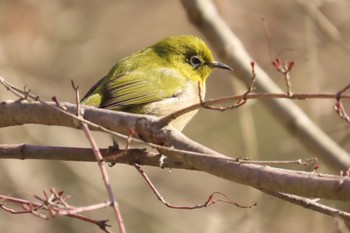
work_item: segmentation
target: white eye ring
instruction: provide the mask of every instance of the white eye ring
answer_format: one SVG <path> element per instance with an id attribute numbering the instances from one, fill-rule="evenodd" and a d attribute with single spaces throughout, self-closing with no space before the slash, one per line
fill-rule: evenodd
<path id="1" fill-rule="evenodd" d="M 202 61 L 199 56 L 194 55 L 192 56 L 191 56 L 189 61 L 192 67 L 194 68 L 198 68 L 202 63 Z"/>

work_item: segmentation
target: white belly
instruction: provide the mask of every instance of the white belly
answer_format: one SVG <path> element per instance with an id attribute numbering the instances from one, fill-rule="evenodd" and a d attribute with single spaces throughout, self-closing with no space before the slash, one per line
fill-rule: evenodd
<path id="1" fill-rule="evenodd" d="M 173 97 L 159 101 L 148 104 L 145 107 L 147 114 L 153 115 L 161 117 L 175 112 L 182 109 L 200 102 L 198 91 L 198 84 L 190 83 L 183 90 L 178 93 Z M 198 109 L 187 113 L 173 120 L 170 124 L 175 128 L 181 131 L 185 126 L 194 116 L 198 111 Z M 201 91 L 201 98 L 204 99 L 205 95 L 205 86 L 202 86 Z"/>

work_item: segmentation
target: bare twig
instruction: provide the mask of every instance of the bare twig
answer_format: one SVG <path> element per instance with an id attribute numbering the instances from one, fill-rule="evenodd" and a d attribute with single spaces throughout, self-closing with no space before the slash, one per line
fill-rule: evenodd
<path id="1" fill-rule="evenodd" d="M 237 95 L 222 97 L 214 99 L 209 99 L 200 103 L 196 104 L 190 106 L 177 111 L 162 118 L 157 122 L 157 127 L 160 122 L 160 126 L 165 125 L 172 120 L 182 115 L 195 110 L 202 107 L 209 108 L 214 110 L 225 111 L 225 110 L 235 108 L 235 105 L 230 105 L 227 107 L 219 107 L 215 108 L 214 105 L 229 103 L 233 101 L 237 101 L 238 103 L 243 100 L 256 99 L 264 100 L 285 99 L 305 100 L 308 99 L 336 99 L 338 94 L 322 93 L 293 93 L 291 96 L 287 94 L 283 93 L 253 93 L 247 92 L 241 95 Z M 342 98 L 346 99 L 350 99 L 350 95 L 342 95 Z"/>
<path id="2" fill-rule="evenodd" d="M 269 165 L 275 165 L 292 164 L 297 164 L 305 166 L 309 166 L 317 163 L 319 159 L 315 158 L 303 159 L 292 160 L 274 161 L 263 161 L 259 160 L 259 161 L 254 160 L 250 160 L 246 158 L 242 158 L 244 159 L 238 159 L 239 162 L 244 163 L 262 164 Z"/>
<path id="3" fill-rule="evenodd" d="M 349 125 L 350 123 L 350 118 L 348 114 L 345 109 L 341 99 L 343 98 L 342 94 L 350 88 L 350 83 L 347 85 L 341 90 L 337 93 L 336 100 L 336 104 L 334 105 L 334 109 L 342 119 L 344 119 Z"/>
<path id="4" fill-rule="evenodd" d="M 251 83 L 248 88 L 246 92 L 243 95 L 242 99 L 238 100 L 235 104 L 236 107 L 240 107 L 241 106 L 247 102 L 247 98 L 246 98 L 248 94 L 252 93 L 255 89 L 256 78 L 255 65 L 256 64 L 255 61 L 251 61 L 251 70 L 252 74 Z"/>
<path id="5" fill-rule="evenodd" d="M 271 38 L 271 34 L 269 30 L 269 28 L 267 24 L 267 21 L 263 16 L 262 21 L 262 22 L 264 29 L 266 37 L 266 39 L 268 47 L 269 55 L 272 62 L 274 55 L 273 57 L 272 51 Z"/>
<path id="6" fill-rule="evenodd" d="M 166 206 L 173 209 L 180 209 L 189 210 L 202 208 L 207 207 L 218 202 L 223 202 L 227 203 L 232 204 L 240 208 L 252 208 L 257 205 L 255 204 L 247 206 L 243 205 L 242 205 L 233 200 L 226 195 L 220 192 L 213 192 L 204 203 L 196 205 L 191 206 L 175 205 L 168 202 L 164 199 L 164 198 L 156 188 L 146 174 L 138 164 L 134 164 L 134 166 L 144 179 L 147 183 L 148 185 L 156 196 L 158 200 L 164 204 Z M 214 195 L 220 195 L 225 198 L 223 199 L 218 199 L 214 198 Z"/>
<path id="7" fill-rule="evenodd" d="M 100 227 L 103 231 L 108 232 L 112 232 L 107 228 L 111 226 L 107 225 L 108 220 L 95 220 L 77 213 L 94 210 L 106 207 L 111 203 L 106 202 L 93 205 L 89 206 L 80 207 L 76 207 L 69 205 L 66 201 L 68 197 L 67 196 L 63 197 L 63 191 L 57 192 L 54 188 L 50 188 L 50 194 L 43 190 L 44 198 L 34 194 L 32 196 L 38 201 L 36 202 L 10 196 L 0 195 L 0 208 L 12 214 L 32 214 L 32 215 L 46 220 L 53 217 L 60 216 L 65 216 L 77 219 L 91 223 L 95 224 Z M 16 209 L 6 206 L 6 203 L 12 203 L 17 205 L 21 209 Z"/>
<path id="8" fill-rule="evenodd" d="M 288 61 L 290 62 L 284 61 L 282 65 L 282 63 L 280 59 L 278 58 L 276 58 L 272 63 L 278 72 L 282 73 L 284 77 L 287 89 L 287 92 L 288 96 L 292 97 L 293 95 L 291 88 L 290 73 L 290 72 L 294 66 L 295 62 L 293 61 Z"/>
<path id="9" fill-rule="evenodd" d="M 303 207 L 309 209 L 331 216 L 336 217 L 338 217 L 344 220 L 349 221 L 350 219 L 350 213 L 348 212 L 342 211 L 338 209 L 327 206 L 322 204 L 318 202 L 320 200 L 317 198 L 313 199 L 305 198 L 299 196 L 282 193 L 279 193 L 265 192 L 271 195 L 281 199 Z"/>
<path id="10" fill-rule="evenodd" d="M 104 161 L 104 160 L 96 143 L 87 124 L 86 123 L 82 123 L 82 129 L 88 140 L 90 144 L 96 158 L 98 166 L 99 166 L 105 186 L 110 200 L 110 205 L 113 209 L 117 220 L 118 222 L 119 229 L 121 233 L 126 233 L 126 231 L 123 219 L 116 200 L 114 196 L 113 192 L 107 171 Z M 80 106 L 79 87 L 75 86 L 74 82 L 72 82 L 72 86 L 75 91 L 76 95 L 77 115 L 79 117 L 81 117 Z"/>
<path id="11" fill-rule="evenodd" d="M 106 168 L 104 165 L 104 161 L 102 156 L 98 148 L 96 143 L 93 138 L 91 133 L 88 127 L 84 122 L 82 126 L 84 132 L 89 141 L 90 144 L 96 157 L 103 179 L 105 185 L 110 199 L 110 204 L 113 208 L 116 217 L 118 222 L 120 232 L 124 233 L 126 231 L 122 217 L 122 216 L 119 210 L 117 201 L 115 200 L 114 196 L 109 179 Z"/>
<path id="12" fill-rule="evenodd" d="M 278 53 L 275 59 L 273 59 L 272 49 L 271 40 L 271 35 L 268 28 L 267 22 L 265 18 L 262 19 L 266 37 L 267 37 L 267 40 L 270 58 L 274 67 L 275 67 L 278 72 L 282 73 L 286 84 L 288 97 L 293 95 L 291 88 L 290 74 L 289 76 L 289 74 L 295 63 L 295 61 L 284 61 L 282 65 L 282 63 L 280 58 L 281 54 L 287 51 L 293 51 L 293 50 L 288 48 L 284 49 Z"/>

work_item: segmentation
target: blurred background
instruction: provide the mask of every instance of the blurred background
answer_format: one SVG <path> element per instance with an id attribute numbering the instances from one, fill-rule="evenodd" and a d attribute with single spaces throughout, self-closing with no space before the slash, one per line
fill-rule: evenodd
<path id="1" fill-rule="evenodd" d="M 80 86 L 82 95 L 120 59 L 169 35 L 190 34 L 206 39 L 188 20 L 180 1 L 91 0 L 79 1 L 0 0 L 0 75 L 10 82 L 20 87 L 26 86 L 48 101 L 54 95 L 61 101 L 74 102 L 74 92 L 71 87 L 71 79 Z M 282 201 L 247 187 L 199 172 L 178 170 L 171 171 L 148 167 L 144 168 L 165 199 L 173 204 L 188 205 L 203 203 L 213 191 L 220 191 L 242 204 L 259 203 L 254 209 L 240 209 L 230 205 L 221 203 L 202 209 L 189 211 L 168 209 L 159 202 L 133 167 L 125 165 L 118 165 L 108 169 L 113 184 L 113 188 L 124 218 L 128 232 L 315 232 L 347 232 L 341 222 L 335 219 Z M 314 1 L 271 0 L 263 1 L 216 0 L 216 4 L 221 15 L 240 38 L 254 60 L 284 89 L 284 80 L 271 64 L 269 48 L 261 18 L 266 18 L 271 37 L 272 56 L 276 57 L 282 50 L 291 49 L 280 54 L 283 60 L 295 60 L 296 64 L 291 74 L 294 93 L 336 93 L 349 82 L 350 2 L 346 0 Z M 259 101 L 251 101 L 241 108 L 221 113 L 203 109 L 183 131 L 187 136 L 211 148 L 234 157 L 248 157 L 261 160 L 286 160 L 315 157 L 284 129 Z M 69 204 L 79 206 L 94 204 L 108 199 L 97 165 L 93 163 L 48 161 L 31 161 L 1 160 L 0 165 L 0 193 L 28 198 L 31 193 L 41 194 L 43 189 L 54 187 L 70 195 Z M 0 143 L 21 143 L 63 146 L 89 146 L 82 132 L 67 128 L 30 125 L 0 129 Z M 97 227 L 74 219 L 60 217 L 47 221 L 28 215 L 12 215 L 0 210 L 0 232 L 101 232 Z M 348 127 L 333 111 L 334 100 L 308 100 L 297 102 L 320 127 L 349 151 Z M 243 85 L 228 72 L 217 70 L 207 81 L 207 99 L 241 93 L 245 90 Z M 333 30 L 321 28 L 304 6 L 309 3 L 314 5 L 340 33 L 341 38 L 337 40 Z M 98 219 L 109 219 L 116 233 L 117 225 L 111 208 L 85 213 L 90 217 Z M 99 147 L 105 147 L 111 144 L 110 136 L 95 132 Z M 0 86 L 0 101 L 16 98 Z M 321 160 L 321 172 L 336 172 L 328 170 Z"/>

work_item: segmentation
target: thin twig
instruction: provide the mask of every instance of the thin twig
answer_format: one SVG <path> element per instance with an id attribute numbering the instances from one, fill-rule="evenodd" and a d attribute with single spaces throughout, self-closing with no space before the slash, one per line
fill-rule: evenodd
<path id="1" fill-rule="evenodd" d="M 227 103 L 237 100 L 246 99 L 258 99 L 262 100 L 273 99 L 293 99 L 297 100 L 316 99 L 334 99 L 338 96 L 336 94 L 322 93 L 312 94 L 314 93 L 293 93 L 291 96 L 285 93 L 248 93 L 250 94 L 235 95 L 217 98 L 215 99 L 209 99 L 201 103 L 195 104 L 177 111 L 161 118 L 158 122 L 169 122 L 173 119 L 192 111 L 204 106 L 210 106 Z M 350 95 L 342 95 L 342 99 L 350 99 Z M 222 109 L 226 108 L 226 107 L 222 107 Z M 219 107 L 218 110 L 222 110 Z M 166 125 L 165 123 L 160 125 Z"/>
<path id="2" fill-rule="evenodd" d="M 268 47 L 269 55 L 271 60 L 273 60 L 272 50 L 271 39 L 271 34 L 269 30 L 269 28 L 267 24 L 267 21 L 265 17 L 262 18 L 262 23 L 263 25 L 266 38 Z"/>
<path id="3" fill-rule="evenodd" d="M 118 222 L 119 229 L 121 233 L 126 233 L 126 231 L 123 219 L 120 211 L 118 206 L 119 206 L 114 196 L 109 178 L 107 170 L 105 164 L 104 160 L 94 139 L 88 126 L 86 123 L 82 123 L 82 129 L 90 144 L 94 153 L 99 167 L 101 172 L 102 176 L 110 201 L 110 206 L 112 206 L 117 220 Z M 74 85 L 74 82 L 72 82 L 72 85 L 74 89 L 76 94 L 77 114 L 78 117 L 81 117 L 80 106 L 79 87 Z"/>
<path id="4" fill-rule="evenodd" d="M 82 127 L 83 131 L 87 138 L 93 150 L 101 172 L 105 186 L 109 195 L 110 203 L 113 208 L 116 218 L 118 222 L 119 229 L 121 233 L 125 233 L 126 231 L 120 210 L 119 210 L 117 201 L 115 200 L 111 185 L 107 174 L 107 170 L 105 166 L 104 165 L 104 160 L 92 135 L 87 125 L 88 124 L 82 123 Z"/>
<path id="5" fill-rule="evenodd" d="M 106 232 L 112 232 L 107 228 L 111 226 L 107 224 L 108 220 L 95 220 L 85 216 L 78 213 L 88 211 L 104 208 L 110 204 L 107 202 L 101 203 L 89 206 L 80 207 L 76 207 L 72 206 L 65 202 L 68 196 L 62 197 L 63 191 L 58 192 L 53 188 L 50 189 L 51 194 L 49 195 L 45 190 L 43 191 L 44 197 L 39 196 L 34 194 L 31 195 L 40 202 L 29 201 L 24 199 L 4 195 L 0 195 L 0 201 L 2 201 L 0 208 L 12 214 L 31 214 L 34 216 L 47 220 L 50 218 L 58 216 L 65 216 L 77 219 L 95 224 L 99 227 Z M 6 206 L 6 202 L 12 203 L 16 204 L 22 208 L 22 210 L 16 210 L 12 208 Z"/>
<path id="6" fill-rule="evenodd" d="M 255 61 L 251 61 L 251 68 L 252 76 L 250 85 L 249 85 L 247 90 L 243 95 L 242 99 L 236 101 L 235 105 L 236 107 L 240 107 L 241 106 L 247 102 L 247 100 L 246 96 L 254 91 L 256 87 L 255 86 L 256 80 L 255 63 L 256 65 Z"/>
<path id="7" fill-rule="evenodd" d="M 315 158 L 302 159 L 292 160 L 274 161 L 250 160 L 246 158 L 242 158 L 244 159 L 240 159 L 236 160 L 239 161 L 241 163 L 249 163 L 265 165 L 276 165 L 293 164 L 297 164 L 305 166 L 309 166 L 317 163 L 319 159 Z"/>
<path id="8" fill-rule="evenodd" d="M 350 123 L 350 117 L 345 109 L 345 108 L 342 102 L 343 94 L 345 92 L 350 88 L 350 83 L 347 85 L 337 93 L 336 98 L 336 104 L 334 105 L 334 109 L 342 119 L 344 119 L 349 125 Z"/>
<path id="9" fill-rule="evenodd" d="M 290 97 L 294 96 L 293 95 L 291 88 L 292 85 L 290 79 L 290 72 L 294 66 L 295 65 L 295 61 L 288 61 L 290 62 L 284 61 L 282 65 L 281 59 L 277 58 L 273 61 L 272 62 L 273 66 L 275 67 L 278 72 L 282 73 L 285 80 L 286 85 L 287 89 L 287 95 Z"/>
<path id="10" fill-rule="evenodd" d="M 321 200 L 319 198 L 313 199 L 300 197 L 300 196 L 282 193 L 276 193 L 263 190 L 262 191 L 281 199 L 303 207 L 309 209 L 331 216 L 336 217 L 338 217 L 344 220 L 349 221 L 350 219 L 350 213 L 334 208 L 321 204 L 317 201 Z"/>
<path id="11" fill-rule="evenodd" d="M 257 205 L 255 204 L 246 206 L 238 203 L 230 198 L 226 195 L 220 192 L 213 192 L 204 203 L 196 205 L 190 206 L 185 206 L 175 205 L 168 202 L 163 197 L 153 184 L 147 175 L 139 165 L 135 163 L 134 166 L 144 179 L 147 183 L 160 202 L 161 202 L 166 206 L 173 209 L 177 209 L 190 210 L 202 208 L 207 207 L 218 202 L 223 202 L 227 203 L 232 204 L 240 208 L 252 208 Z M 214 195 L 220 195 L 224 197 L 226 199 L 218 199 L 214 198 Z"/>

